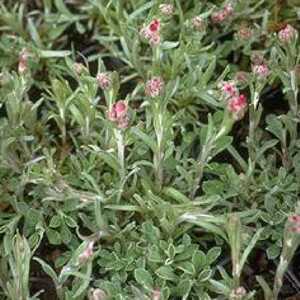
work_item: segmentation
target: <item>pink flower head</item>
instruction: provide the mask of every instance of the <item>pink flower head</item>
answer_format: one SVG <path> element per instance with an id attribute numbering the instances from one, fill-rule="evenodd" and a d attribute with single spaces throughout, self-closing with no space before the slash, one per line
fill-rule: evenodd
<path id="1" fill-rule="evenodd" d="M 156 97 L 160 95 L 161 95 L 162 91 L 164 87 L 164 82 L 162 78 L 158 76 L 156 76 L 147 81 L 145 91 L 146 95 L 152 97 Z"/>
<path id="2" fill-rule="evenodd" d="M 107 73 L 101 72 L 103 73 L 98 73 L 97 77 L 96 77 L 98 84 L 99 85 L 101 89 L 106 90 L 107 90 L 111 87 L 112 83 L 112 80 L 109 74 Z"/>
<path id="3" fill-rule="evenodd" d="M 246 96 L 242 95 L 240 95 L 229 99 L 228 101 L 228 105 L 227 107 L 229 112 L 231 112 L 235 120 L 239 120 L 242 119 L 245 113 L 247 106 L 247 101 Z"/>
<path id="4" fill-rule="evenodd" d="M 93 256 L 93 251 L 94 241 L 90 241 L 87 245 L 85 249 L 79 256 L 79 262 L 82 263 L 86 262 L 89 258 Z"/>
<path id="5" fill-rule="evenodd" d="M 288 23 L 285 28 L 279 31 L 278 36 L 279 40 L 283 43 L 287 43 L 294 39 L 295 38 L 297 34 L 297 30 L 290 25 Z"/>
<path id="6" fill-rule="evenodd" d="M 173 15 L 174 11 L 174 6 L 171 4 L 161 4 L 159 7 L 161 13 L 166 16 L 170 16 Z"/>
<path id="7" fill-rule="evenodd" d="M 270 73 L 269 69 L 267 65 L 263 63 L 264 64 L 254 65 L 252 66 L 252 70 L 254 74 L 258 76 L 258 77 L 262 79 L 267 77 L 269 74 Z"/>
<path id="8" fill-rule="evenodd" d="M 158 45 L 160 42 L 160 21 L 157 19 L 155 19 L 151 21 L 151 23 L 147 26 L 142 28 L 140 32 L 140 35 L 150 42 L 149 43 L 153 46 Z"/>
<path id="9" fill-rule="evenodd" d="M 213 23 L 221 23 L 227 19 L 231 16 L 232 16 L 234 11 L 233 7 L 231 3 L 229 3 L 225 5 L 224 8 L 215 13 L 211 16 Z"/>
<path id="10" fill-rule="evenodd" d="M 297 233 L 300 233 L 300 215 L 291 215 L 293 216 L 289 216 L 288 220 L 290 224 L 290 231 Z"/>
<path id="11" fill-rule="evenodd" d="M 215 22 L 216 24 L 221 23 L 225 20 L 227 16 L 225 12 L 223 10 L 218 12 L 217 12 L 213 14 L 212 15 L 211 17 L 214 24 Z"/>
<path id="12" fill-rule="evenodd" d="M 225 97 L 234 97 L 238 95 L 238 90 L 234 81 L 228 81 L 226 82 L 222 82 L 220 86 L 223 93 Z"/>
<path id="13" fill-rule="evenodd" d="M 193 28 L 198 31 L 203 31 L 205 27 L 205 22 L 201 16 L 195 16 L 194 18 L 193 16 L 192 22 L 191 20 Z"/>
<path id="14" fill-rule="evenodd" d="M 117 101 L 119 102 L 114 103 L 111 109 L 108 113 L 108 119 L 116 124 L 118 128 L 124 128 L 128 127 L 129 118 L 128 117 L 128 105 L 125 101 L 121 100 Z"/>
<path id="15" fill-rule="evenodd" d="M 149 25 L 149 29 L 152 33 L 157 32 L 160 30 L 160 21 L 158 19 L 154 19 Z"/>
<path id="16" fill-rule="evenodd" d="M 28 61 L 29 53 L 25 47 L 20 53 L 19 58 L 18 70 L 19 74 L 23 74 L 27 71 L 28 67 Z"/>

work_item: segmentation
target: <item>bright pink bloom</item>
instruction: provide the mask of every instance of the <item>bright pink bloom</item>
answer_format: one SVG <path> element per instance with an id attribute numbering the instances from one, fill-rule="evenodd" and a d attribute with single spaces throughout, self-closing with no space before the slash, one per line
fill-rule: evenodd
<path id="1" fill-rule="evenodd" d="M 149 25 L 149 28 L 152 33 L 157 32 L 160 30 L 160 21 L 158 19 L 154 19 Z"/>
<path id="2" fill-rule="evenodd" d="M 228 81 L 226 82 L 222 82 L 220 86 L 223 93 L 226 97 L 234 97 L 238 95 L 238 90 L 234 82 L 232 81 Z"/>
<path id="3" fill-rule="evenodd" d="M 142 28 L 140 32 L 140 35 L 150 42 L 150 44 L 154 46 L 159 44 L 160 42 L 160 22 L 158 19 L 154 19 L 148 26 Z"/>
<path id="4" fill-rule="evenodd" d="M 297 30 L 292 27 L 292 26 L 288 24 L 285 28 L 279 31 L 278 36 L 279 40 L 284 43 L 288 43 L 289 42 L 295 38 L 297 34 Z"/>
<path id="5" fill-rule="evenodd" d="M 227 105 L 229 112 L 231 112 L 233 116 L 233 117 L 235 120 L 239 120 L 243 117 L 247 107 L 247 100 L 245 96 L 244 95 L 240 95 L 229 99 L 228 102 L 228 107 Z"/>
<path id="6" fill-rule="evenodd" d="M 166 16 L 170 16 L 173 15 L 174 11 L 174 6 L 171 4 L 161 4 L 159 7 L 161 13 Z"/>
<path id="7" fill-rule="evenodd" d="M 111 86 L 112 85 L 112 81 L 110 75 L 106 73 L 102 72 L 104 73 L 99 73 L 96 78 L 99 86 L 100 86 L 100 88 L 104 90 L 108 90 Z"/>
<path id="8" fill-rule="evenodd" d="M 128 117 L 128 106 L 126 102 L 122 100 L 117 101 L 119 102 L 114 103 L 111 109 L 108 113 L 108 119 L 116 124 L 118 128 L 124 128 L 128 127 L 129 118 Z"/>
<path id="9" fill-rule="evenodd" d="M 270 73 L 269 69 L 267 65 L 263 63 L 264 64 L 254 65 L 252 66 L 252 70 L 255 75 L 256 75 L 260 78 L 266 78 L 269 74 Z"/>
<path id="10" fill-rule="evenodd" d="M 162 78 L 158 76 L 157 76 L 147 81 L 145 91 L 146 95 L 152 97 L 156 97 L 160 95 L 161 94 L 164 87 L 164 82 Z"/>

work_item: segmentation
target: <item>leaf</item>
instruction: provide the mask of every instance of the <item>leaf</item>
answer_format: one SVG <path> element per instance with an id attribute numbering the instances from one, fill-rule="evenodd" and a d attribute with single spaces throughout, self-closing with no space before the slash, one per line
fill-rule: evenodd
<path id="1" fill-rule="evenodd" d="M 141 268 L 134 270 L 134 275 L 136 280 L 139 284 L 145 288 L 150 291 L 153 289 L 153 285 L 154 285 L 153 279 L 150 273 L 146 270 L 142 268 Z"/>
<path id="2" fill-rule="evenodd" d="M 137 127 L 133 127 L 132 129 L 131 127 L 131 132 L 144 142 L 145 144 L 149 146 L 150 149 L 154 152 L 155 152 L 156 146 L 156 144 L 154 140 L 148 135 L 143 132 L 138 128 Z"/>
<path id="3" fill-rule="evenodd" d="M 42 58 L 58 58 L 65 57 L 71 55 L 71 51 L 65 50 L 39 50 L 39 56 Z"/>
<path id="4" fill-rule="evenodd" d="M 56 273 L 49 265 L 39 258 L 37 257 L 33 257 L 33 260 L 37 261 L 42 267 L 43 271 L 52 279 L 56 287 L 60 284 L 59 283 L 58 277 Z"/>
<path id="5" fill-rule="evenodd" d="M 255 246 L 260 237 L 261 233 L 263 232 L 264 228 L 259 228 L 253 236 L 251 240 L 246 248 L 243 253 L 240 262 L 240 270 L 242 270 L 245 263 L 250 253 Z"/>
<path id="6" fill-rule="evenodd" d="M 209 250 L 206 256 L 207 262 L 209 264 L 211 264 L 220 256 L 221 252 L 221 248 L 219 247 L 213 247 L 213 248 Z"/>
<path id="7" fill-rule="evenodd" d="M 177 277 L 174 272 L 172 268 L 173 267 L 167 266 L 163 266 L 158 269 L 157 269 L 155 273 L 161 278 L 164 280 L 171 281 L 177 282 Z"/>

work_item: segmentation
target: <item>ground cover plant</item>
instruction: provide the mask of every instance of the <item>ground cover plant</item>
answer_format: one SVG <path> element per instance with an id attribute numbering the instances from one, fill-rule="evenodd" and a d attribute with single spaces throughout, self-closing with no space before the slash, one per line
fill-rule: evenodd
<path id="1" fill-rule="evenodd" d="M 169 0 L 5 0 L 0 2 L 0 250 L 0 299 L 87 299 L 91 300 L 128 299 L 151 300 L 182 299 L 228 299 L 232 300 L 253 299 L 297 299 L 300 287 L 299 253 L 300 233 L 300 204 L 298 200 L 300 183 L 299 89 L 300 79 L 300 55 L 299 36 L 300 2 L 296 0 L 235 0 L 229 1 Z"/>

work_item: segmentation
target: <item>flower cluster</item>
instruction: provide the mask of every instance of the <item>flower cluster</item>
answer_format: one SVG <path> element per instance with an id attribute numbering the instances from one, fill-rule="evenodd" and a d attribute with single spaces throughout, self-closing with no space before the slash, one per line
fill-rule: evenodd
<path id="1" fill-rule="evenodd" d="M 121 100 L 119 100 L 119 101 L 113 104 L 111 109 L 108 113 L 108 119 L 116 124 L 118 128 L 127 128 L 128 126 L 129 121 L 128 110 L 128 105 L 125 101 Z"/>
<path id="2" fill-rule="evenodd" d="M 96 77 L 98 84 L 99 85 L 101 89 L 106 90 L 110 89 L 112 85 L 112 81 L 111 76 L 107 73 L 101 72 L 103 73 L 98 73 L 97 77 Z"/>
<path id="3" fill-rule="evenodd" d="M 108 299 L 107 295 L 106 294 L 102 289 L 96 288 L 97 289 L 92 289 L 90 292 L 89 296 L 89 300 L 104 300 Z"/>
<path id="4" fill-rule="evenodd" d="M 231 114 L 234 120 L 238 120 L 242 119 L 245 113 L 247 106 L 247 99 L 245 95 L 241 94 L 239 94 L 239 91 L 234 81 L 229 81 L 225 82 L 222 82 L 219 86 L 220 89 L 227 103 L 227 109 Z"/>
<path id="5" fill-rule="evenodd" d="M 21 52 L 19 56 L 18 70 L 19 74 L 23 74 L 27 71 L 28 67 L 28 62 L 29 52 L 24 48 Z"/>
<path id="6" fill-rule="evenodd" d="M 290 25 L 288 23 L 285 28 L 279 31 L 278 36 L 279 40 L 283 43 L 288 43 L 294 39 L 297 35 L 297 30 Z"/>
<path id="7" fill-rule="evenodd" d="M 212 19 L 213 23 L 221 23 L 228 19 L 229 17 L 233 15 L 233 6 L 229 3 L 225 5 L 223 9 L 220 10 L 213 14 L 212 15 Z"/>
<path id="8" fill-rule="evenodd" d="M 147 40 L 150 44 L 150 45 L 155 46 L 159 44 L 160 42 L 160 30 L 161 24 L 159 20 L 157 19 L 155 19 L 151 21 L 150 24 L 142 28 L 140 32 L 140 35 Z"/>
<path id="9" fill-rule="evenodd" d="M 252 65 L 252 70 L 253 74 L 257 76 L 259 79 L 263 79 L 267 77 L 270 73 L 270 71 L 267 65 L 268 64 L 262 63 L 260 64 L 256 64 Z"/>
<path id="10" fill-rule="evenodd" d="M 161 95 L 164 88 L 164 82 L 162 78 L 158 76 L 156 76 L 147 81 L 145 91 L 146 95 L 152 97 L 157 97 L 157 96 Z"/>
<path id="11" fill-rule="evenodd" d="M 222 82 L 221 83 L 219 86 L 225 98 L 228 98 L 237 96 L 239 92 L 238 93 L 238 89 L 234 81 L 229 81 L 225 82 L 226 81 Z"/>
<path id="12" fill-rule="evenodd" d="M 159 7 L 161 13 L 166 16 L 170 16 L 174 14 L 174 6 L 171 4 L 161 4 Z"/>
<path id="13" fill-rule="evenodd" d="M 296 233 L 300 233 L 300 215 L 293 215 L 289 217 L 288 220 L 290 224 L 290 229 L 291 231 Z"/>

